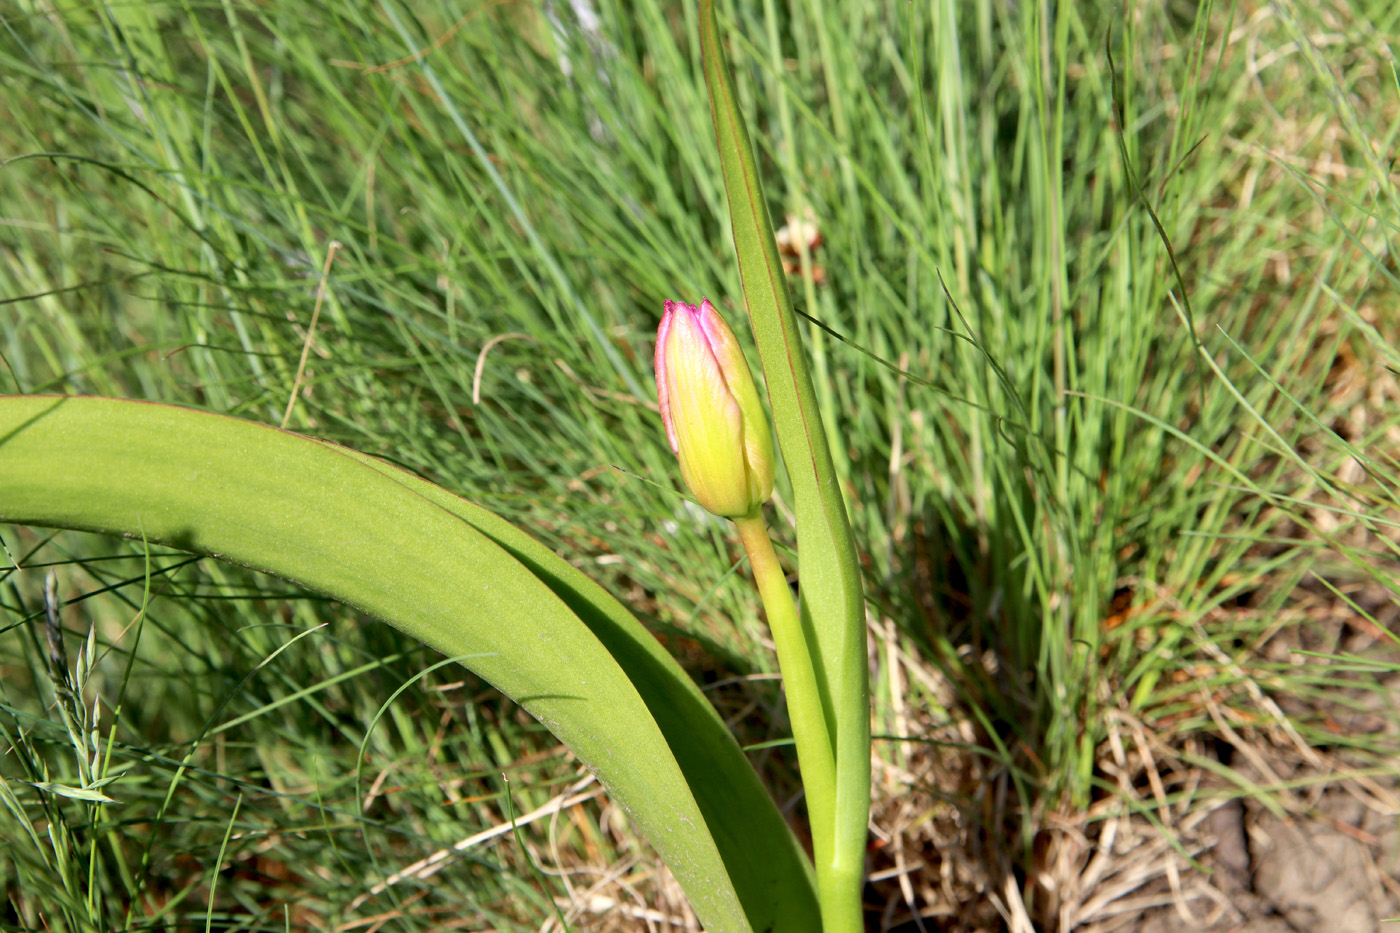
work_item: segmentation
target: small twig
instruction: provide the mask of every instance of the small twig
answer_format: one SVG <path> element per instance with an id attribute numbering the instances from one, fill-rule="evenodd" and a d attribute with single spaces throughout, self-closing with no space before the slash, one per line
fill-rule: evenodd
<path id="1" fill-rule="evenodd" d="M 591 386 L 585 383 L 563 359 L 555 358 L 553 362 L 560 371 L 584 392 L 595 403 L 601 398 L 633 405 L 639 405 L 655 412 L 659 412 L 659 405 L 653 401 L 642 400 L 628 394 Z"/>
<path id="2" fill-rule="evenodd" d="M 492 0 L 472 10 L 461 17 L 441 35 L 427 45 L 400 59 L 373 66 L 360 62 L 336 59 L 329 61 L 332 66 L 356 69 L 367 75 L 393 70 L 418 62 L 442 47 L 454 37 L 471 19 L 493 7 L 506 5 L 516 0 Z"/>
<path id="3" fill-rule="evenodd" d="M 499 335 L 488 340 L 479 353 L 476 363 L 472 385 L 472 399 L 473 405 L 480 405 L 480 388 L 487 354 L 494 346 L 508 339 L 523 339 L 536 342 L 534 338 L 527 334 L 514 332 Z"/>
<path id="4" fill-rule="evenodd" d="M 347 909 L 354 911 L 371 898 L 404 880 L 428 877 L 440 870 L 454 853 L 460 853 L 492 839 L 512 832 L 515 827 L 526 825 L 560 810 L 568 808 L 601 795 L 605 790 L 600 786 L 586 791 L 582 790 L 596 780 L 590 773 L 575 784 L 567 791 L 528 814 L 461 840 L 449 848 L 441 849 L 395 873 L 354 899 Z"/>
<path id="5" fill-rule="evenodd" d="M 317 325 L 330 269 L 336 252 L 342 247 L 338 241 L 332 241 L 329 245 L 319 284 L 318 284 L 313 312 L 304 342 L 295 379 L 285 412 L 280 426 L 285 429 L 288 424 L 304 377 L 304 373 Z"/>

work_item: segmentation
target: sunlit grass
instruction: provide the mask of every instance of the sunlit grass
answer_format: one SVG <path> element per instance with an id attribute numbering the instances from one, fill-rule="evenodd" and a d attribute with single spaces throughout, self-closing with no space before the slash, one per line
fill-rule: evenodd
<path id="1" fill-rule="evenodd" d="M 1311 747 L 1385 761 L 1387 738 L 1330 732 L 1320 701 L 1354 703 L 1368 668 L 1333 664 L 1326 626 L 1358 611 L 1384 630 L 1394 544 L 1395 300 L 1400 85 L 1386 65 L 1400 19 L 1392 4 L 1232 6 L 905 3 L 740 3 L 725 25 L 778 226 L 810 210 L 822 241 L 793 255 L 797 306 L 929 388 L 811 328 L 814 369 L 866 571 L 876 667 L 876 733 L 971 743 L 980 782 L 1002 795 L 986 833 L 1028 864 L 1047 813 L 1075 816 L 1116 787 L 1100 767 L 1132 720 L 1179 744 L 1237 713 L 1236 728 L 1291 729 Z M 26 391 L 101 393 L 190 404 L 277 424 L 288 404 L 331 241 L 339 243 L 290 426 L 398 462 L 519 522 L 623 597 L 708 682 L 775 670 L 752 594 L 729 573 L 739 555 L 721 526 L 685 507 L 648 390 L 652 333 L 663 299 L 709 297 L 743 319 L 690 4 L 598 3 L 598 28 L 524 4 L 21 6 L 2 21 L 7 120 L 0 128 L 0 384 Z M 437 659 L 342 609 L 212 562 L 154 554 L 146 615 L 145 554 L 133 544 L 3 529 L 10 555 L 0 647 L 7 746 L 0 769 L 30 816 L 69 821 L 85 868 L 59 887 L 39 845 L 5 827 L 0 867 L 11 928 L 108 929 L 181 920 L 311 930 L 383 913 L 390 928 L 533 928 L 605 876 L 551 878 L 555 866 L 619 873 L 642 889 L 599 888 L 617 903 L 683 910 L 616 813 L 588 805 L 526 831 L 529 853 L 505 836 L 433 876 L 355 901 L 404 865 L 540 806 L 579 777 L 549 734 L 448 668 L 425 675 L 364 732 L 391 695 Z M 87 687 L 112 735 L 113 806 L 58 800 L 12 781 L 72 777 L 43 659 L 42 573 L 55 562 L 71 636 L 97 625 L 100 658 Z M 876 744 L 905 777 L 877 769 L 878 806 L 934 784 L 933 819 L 981 820 L 984 789 L 936 785 L 952 770 L 910 741 Z M 786 737 L 772 682 L 713 691 L 747 743 Z M 782 801 L 796 806 L 789 748 L 754 753 Z M 1276 724 L 1263 696 L 1317 698 Z M 772 523 L 791 537 L 781 492 Z"/>

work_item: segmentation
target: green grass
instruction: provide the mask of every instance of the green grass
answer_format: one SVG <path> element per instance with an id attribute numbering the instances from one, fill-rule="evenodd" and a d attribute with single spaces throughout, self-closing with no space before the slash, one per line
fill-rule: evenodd
<path id="1" fill-rule="evenodd" d="M 1338 735 L 1320 710 L 1356 702 L 1374 678 L 1325 624 L 1394 604 L 1396 380 L 1397 188 L 1400 87 L 1390 64 L 1400 16 L 1390 3 L 1233 5 L 904 3 L 733 4 L 724 25 L 776 218 L 813 210 L 823 241 L 793 285 L 797 306 L 911 378 L 812 327 L 813 367 L 865 567 L 874 642 L 876 734 L 963 742 L 973 785 L 938 784 L 954 770 L 917 741 L 876 742 L 930 801 L 921 821 L 957 818 L 1028 870 L 1046 861 L 1031 843 L 1051 822 L 1125 791 L 1102 767 L 1126 721 L 1141 722 L 1196 767 L 1198 738 L 1219 733 L 1202 693 L 1261 742 L 1280 732 L 1262 698 L 1310 697 L 1287 721 L 1308 747 L 1358 767 L 1393 755 L 1384 735 Z M 20 5 L 0 21 L 0 68 L 7 77 L 0 151 L 0 385 L 167 400 L 280 424 L 293 387 L 330 242 L 339 243 L 290 426 L 400 463 L 515 520 L 612 588 L 709 683 L 742 738 L 756 744 L 786 737 L 766 634 L 723 527 L 686 507 L 649 393 L 651 341 L 663 298 L 712 298 L 739 323 L 739 292 L 690 3 L 598 3 L 601 32 L 555 31 L 540 5 L 388 3 Z M 595 802 L 482 845 L 426 881 L 406 882 L 352 907 L 375 883 L 423 856 L 538 807 L 576 782 L 579 770 L 548 734 L 475 682 L 389 631 L 272 580 L 165 551 L 147 557 L 138 544 L 0 528 L 19 571 L 0 578 L 0 768 L 15 808 L 0 811 L 0 929 L 323 929 L 375 916 L 389 929 L 540 929 L 559 898 L 600 885 L 598 894 L 672 913 L 683 909 L 620 814 Z M 99 704 L 106 805 L 75 800 L 21 781 L 78 782 L 80 756 L 44 658 L 43 574 L 54 566 L 72 652 L 94 626 L 98 656 L 68 720 Z M 782 802 L 796 793 L 790 748 L 753 753 Z M 877 768 L 876 825 L 912 785 Z M 791 540 L 781 488 L 773 525 Z"/>

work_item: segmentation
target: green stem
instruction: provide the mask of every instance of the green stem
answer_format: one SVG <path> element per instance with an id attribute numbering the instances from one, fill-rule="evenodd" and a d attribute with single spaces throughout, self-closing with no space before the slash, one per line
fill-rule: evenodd
<path id="1" fill-rule="evenodd" d="M 863 865 L 851 866 L 850 859 L 837 850 L 835 724 L 827 722 L 811 650 L 790 589 L 761 514 L 735 520 L 763 603 L 778 657 L 808 808 L 824 933 L 859 933 L 864 927 L 860 896 Z"/>

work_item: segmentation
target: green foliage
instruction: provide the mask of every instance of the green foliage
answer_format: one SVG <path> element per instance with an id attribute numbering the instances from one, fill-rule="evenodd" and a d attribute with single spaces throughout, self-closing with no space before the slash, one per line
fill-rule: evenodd
<path id="1" fill-rule="evenodd" d="M 394 626 L 480 674 L 538 719 L 592 770 L 672 867 L 702 922 L 714 930 L 809 930 L 817 921 L 808 870 L 799 849 L 727 729 L 686 675 L 624 609 L 565 562 L 500 519 L 415 477 L 311 439 L 234 419 L 133 401 L 33 396 L 0 399 L 0 459 L 8 480 L 0 495 L 0 520 L 122 535 L 211 556 L 294 581 Z M 73 798 L 93 785 L 101 748 L 95 737 L 84 790 L 39 788 Z M 93 649 L 91 635 L 78 669 L 91 670 Z M 90 731 L 69 723 L 74 736 Z"/>
<path id="2" fill-rule="evenodd" d="M 1373 677 L 1307 654 L 1258 659 L 1256 646 L 1349 601 L 1384 624 L 1359 584 L 1392 591 L 1392 465 L 1396 203 L 1388 156 L 1400 135 L 1400 91 L 1388 63 L 1400 23 L 1395 3 L 1158 4 L 799 2 L 720 3 L 720 22 L 774 221 L 812 209 L 823 240 L 791 282 L 796 306 L 908 376 L 809 325 L 813 383 L 861 556 L 868 609 L 882 634 L 873 679 L 877 734 L 907 722 L 965 727 L 990 771 L 1011 781 L 1009 826 L 1029 859 L 1042 816 L 1103 791 L 1099 768 L 1115 716 L 1138 716 L 1164 740 L 1216 728 L 1199 704 L 1202 688 L 1241 718 L 1262 716 L 1258 696 L 1335 696 Z M 710 692 L 748 743 L 786 739 L 755 601 L 731 571 L 738 556 L 719 526 L 686 509 L 657 418 L 623 375 L 644 388 L 660 301 L 707 295 L 737 321 L 741 289 L 704 81 L 696 3 L 597 2 L 598 31 L 526 4 L 42 4 L 21 0 L 0 13 L 7 114 L 0 131 L 0 384 L 29 392 L 95 393 L 182 403 L 278 425 L 288 407 L 330 240 L 339 241 L 291 427 L 396 462 L 526 527 L 639 613 L 704 681 L 731 683 Z M 551 739 L 474 680 L 427 669 L 437 658 L 383 626 L 353 626 L 345 609 L 234 568 L 153 549 L 151 602 L 139 646 L 120 636 L 144 605 L 145 552 L 131 543 L 3 529 L 0 536 L 26 571 L 6 576 L 0 657 L 6 726 L 41 744 L 55 784 L 82 786 L 32 633 L 43 604 L 37 565 L 57 562 L 69 626 L 103 646 L 94 684 L 110 706 L 131 664 L 113 759 L 131 767 L 108 792 L 154 833 L 149 856 L 93 838 L 89 889 L 131 902 L 124 871 L 158 889 L 138 917 L 191 910 L 202 923 L 213 863 L 241 792 L 233 842 L 250 840 L 217 886 L 217 915 L 319 929 L 384 908 L 388 929 L 440 928 L 441 919 L 537 931 L 566 892 L 542 821 L 523 830 L 534 853 L 500 845 L 349 911 L 354 895 L 407 864 L 506 820 L 504 769 L 516 813 L 531 812 L 579 777 Z M 610 812 L 574 807 L 558 849 L 587 865 L 644 865 L 645 851 Z M 1395 761 L 1384 734 L 1344 735 L 1303 711 L 1289 725 L 1313 743 Z M 785 802 L 795 786 L 787 747 L 753 755 Z M 13 890 L 19 861 L 45 872 L 35 845 L 0 849 L 0 882 Z M 791 541 L 792 489 L 780 488 L 772 525 Z M 896 679 L 883 660 L 922 657 L 927 676 Z M 637 872 L 643 900 L 666 905 L 664 886 Z M 363 741 L 368 808 L 354 793 Z"/>

